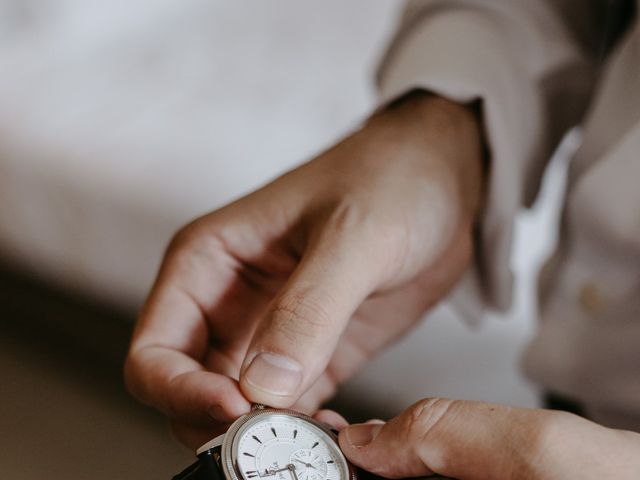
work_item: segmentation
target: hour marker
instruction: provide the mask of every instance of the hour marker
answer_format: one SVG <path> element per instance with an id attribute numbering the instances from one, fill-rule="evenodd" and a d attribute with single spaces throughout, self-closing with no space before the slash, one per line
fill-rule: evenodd
<path id="1" fill-rule="evenodd" d="M 314 447 L 318 446 L 319 442 L 315 442 L 312 446 L 311 449 L 316 448 Z"/>
<path id="2" fill-rule="evenodd" d="M 333 460 L 329 460 L 328 459 L 327 464 L 332 464 L 335 462 Z"/>
<path id="3" fill-rule="evenodd" d="M 247 452 L 242 453 L 246 456 L 250 457 L 255 458 L 255 456 Z"/>
<path id="4" fill-rule="evenodd" d="M 295 430 L 293 432 L 293 438 L 296 439 L 298 432 L 299 431 Z"/>
<path id="5" fill-rule="evenodd" d="M 249 478 L 254 478 L 259 476 L 256 471 L 246 471 L 245 473 L 248 479 Z"/>
<path id="6" fill-rule="evenodd" d="M 259 443 L 262 444 L 261 440 L 256 436 L 254 435 L 253 434 L 252 438 Z"/>
<path id="7" fill-rule="evenodd" d="M 277 437 L 277 434 L 275 428 L 272 427 L 271 430 L 274 436 Z"/>

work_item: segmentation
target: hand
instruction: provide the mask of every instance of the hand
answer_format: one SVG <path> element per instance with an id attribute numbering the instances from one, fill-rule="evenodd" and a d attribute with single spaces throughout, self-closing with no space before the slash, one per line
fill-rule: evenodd
<path id="1" fill-rule="evenodd" d="M 172 240 L 155 283 L 140 316 L 125 367 L 126 385 L 136 397 L 170 415 L 175 435 L 192 448 L 204 442 L 251 408 L 249 401 L 312 412 L 377 351 L 404 333 L 454 286 L 471 258 L 471 231 L 480 201 L 482 176 L 481 139 L 475 115 L 468 108 L 418 92 L 371 118 L 363 128 L 330 150 L 257 191 L 184 227 Z"/>
<path id="2" fill-rule="evenodd" d="M 353 463 L 375 474 L 390 478 L 419 477 L 435 473 L 460 480 L 488 479 L 499 480 L 603 479 L 630 480 L 640 478 L 640 434 L 606 428 L 569 413 L 545 410 L 519 409 L 485 403 L 439 399 L 425 399 L 385 424 L 380 422 L 349 426 L 340 430 L 339 441 L 343 452 Z"/>

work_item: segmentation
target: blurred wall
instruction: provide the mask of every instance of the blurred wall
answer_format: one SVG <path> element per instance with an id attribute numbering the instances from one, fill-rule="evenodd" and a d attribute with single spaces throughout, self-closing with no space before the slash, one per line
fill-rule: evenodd
<path id="1" fill-rule="evenodd" d="M 373 103 L 371 75 L 379 53 L 392 26 L 399 3 L 390 0 L 305 2 L 278 0 L 267 2 L 188 0 L 180 2 L 141 0 L 26 0 L 0 0 L 4 27 L 0 42 L 0 249 L 37 273 L 106 298 L 137 305 L 152 279 L 162 251 L 172 232 L 187 220 L 223 204 L 315 154 L 357 124 Z"/>

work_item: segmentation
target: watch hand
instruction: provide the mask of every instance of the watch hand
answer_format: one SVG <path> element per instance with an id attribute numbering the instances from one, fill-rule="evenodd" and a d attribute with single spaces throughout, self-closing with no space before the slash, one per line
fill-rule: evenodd
<path id="1" fill-rule="evenodd" d="M 292 475 L 293 479 L 294 480 L 299 480 L 297 475 L 295 465 L 291 464 L 290 464 L 287 466 Z"/>
<path id="2" fill-rule="evenodd" d="M 304 465 L 305 467 L 309 468 L 317 469 L 312 464 L 306 463 L 303 461 L 296 458 L 294 461 L 298 462 Z"/>
<path id="3" fill-rule="evenodd" d="M 279 472 L 287 470 L 291 470 L 291 467 L 296 468 L 292 466 L 294 465 L 288 464 L 283 468 L 275 470 L 269 470 L 269 472 L 274 474 Z"/>
<path id="4" fill-rule="evenodd" d="M 289 466 L 290 465 L 288 465 L 283 468 L 275 470 L 276 469 L 268 469 L 270 470 L 265 469 L 265 473 L 263 475 L 259 475 L 261 478 L 269 476 L 273 476 L 280 472 L 287 470 L 291 470 Z"/>

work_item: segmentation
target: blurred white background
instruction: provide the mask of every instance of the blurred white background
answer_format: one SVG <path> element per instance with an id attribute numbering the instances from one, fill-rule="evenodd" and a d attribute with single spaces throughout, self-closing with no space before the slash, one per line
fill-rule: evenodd
<path id="1" fill-rule="evenodd" d="M 401 2 L 394 0 L 310 1 L 116 0 L 0 0 L 0 256 L 6 261 L 49 282 L 133 311 L 141 302 L 153 278 L 166 243 L 178 226 L 251 190 L 320 151 L 357 126 L 376 104 L 372 78 L 377 60 L 394 27 Z M 478 328 L 470 329 L 443 306 L 411 336 L 374 361 L 366 371 L 343 389 L 342 397 L 388 416 L 423 396 L 439 395 L 488 400 L 528 406 L 537 404 L 536 393 L 518 373 L 518 356 L 535 323 L 530 275 L 551 239 L 539 233 L 555 214 L 547 209 L 523 216 L 518 226 L 519 243 L 514 260 L 515 269 L 524 274 L 513 309 L 506 317 L 490 316 Z M 559 192 L 557 174 L 548 186 L 547 203 Z"/>

